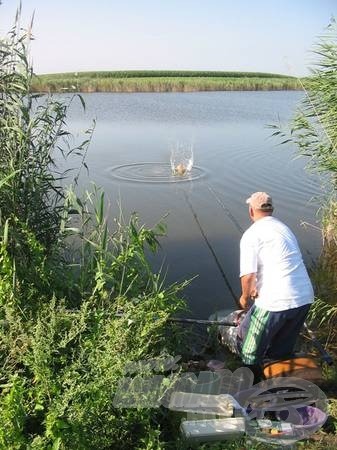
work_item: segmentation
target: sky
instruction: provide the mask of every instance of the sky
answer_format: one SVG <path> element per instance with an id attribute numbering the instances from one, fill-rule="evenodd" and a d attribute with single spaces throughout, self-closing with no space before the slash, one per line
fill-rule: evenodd
<path id="1" fill-rule="evenodd" d="M 27 27 L 34 12 L 33 41 L 31 47 L 34 71 L 39 74 L 48 73 L 100 70 L 220 70 L 269 72 L 298 76 L 307 75 L 314 60 L 311 48 L 323 32 L 333 14 L 337 19 L 337 0 L 150 0 L 22 0 L 22 26 Z M 12 26 L 19 0 L 0 0 L 0 37 L 4 36 Z"/>

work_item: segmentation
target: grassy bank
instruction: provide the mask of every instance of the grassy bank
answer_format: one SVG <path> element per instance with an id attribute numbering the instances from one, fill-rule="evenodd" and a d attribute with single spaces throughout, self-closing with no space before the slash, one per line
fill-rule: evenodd
<path id="1" fill-rule="evenodd" d="M 214 72 L 140 71 L 116 72 L 87 72 L 41 75 L 34 77 L 32 81 L 32 91 L 37 92 L 176 92 L 250 90 L 293 90 L 301 88 L 296 78 L 276 74 L 245 72 Z"/>

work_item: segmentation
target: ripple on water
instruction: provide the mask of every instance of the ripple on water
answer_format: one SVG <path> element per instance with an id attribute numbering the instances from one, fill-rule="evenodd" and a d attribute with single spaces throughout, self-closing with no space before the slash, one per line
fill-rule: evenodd
<path id="1" fill-rule="evenodd" d="M 108 171 L 113 177 L 123 181 L 151 183 L 172 183 L 194 181 L 199 179 L 205 176 L 205 170 L 195 165 L 187 175 L 172 175 L 170 164 L 157 162 L 145 162 L 143 163 L 135 163 L 115 166 L 108 169 Z"/>

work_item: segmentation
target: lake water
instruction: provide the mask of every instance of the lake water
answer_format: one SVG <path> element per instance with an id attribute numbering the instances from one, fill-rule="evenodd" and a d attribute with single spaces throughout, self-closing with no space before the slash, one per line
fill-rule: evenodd
<path id="1" fill-rule="evenodd" d="M 81 108 L 79 102 L 73 104 L 68 122 L 76 137 L 90 125 L 93 118 L 98 120 L 86 161 L 90 169 L 90 176 L 82 175 L 81 186 L 89 187 L 90 179 L 103 188 L 111 205 L 111 217 L 120 214 L 116 203 L 120 199 L 125 216 L 136 210 L 142 221 L 151 227 L 167 214 L 168 235 L 161 240 L 162 248 L 156 258 L 151 258 L 156 269 L 163 263 L 167 271 L 167 282 L 180 281 L 198 275 L 184 293 L 194 317 L 206 318 L 216 310 L 234 307 L 234 296 L 240 295 L 239 270 L 239 241 L 243 231 L 250 225 L 245 199 L 254 191 L 264 190 L 272 195 L 275 206 L 275 216 L 286 222 L 296 234 L 306 262 L 309 266 L 319 253 L 321 245 L 321 235 L 313 226 L 317 222 L 316 213 L 319 202 L 314 199 L 322 195 L 319 179 L 304 169 L 305 159 L 295 159 L 295 149 L 288 145 L 280 146 L 278 140 L 270 137 L 272 132 L 266 125 L 290 119 L 302 95 L 298 92 L 202 92 L 198 93 L 162 93 L 84 94 L 86 113 Z M 193 146 L 195 167 L 190 181 L 171 177 L 169 164 L 171 147 L 178 142 Z M 312 225 L 303 227 L 303 221 Z"/>

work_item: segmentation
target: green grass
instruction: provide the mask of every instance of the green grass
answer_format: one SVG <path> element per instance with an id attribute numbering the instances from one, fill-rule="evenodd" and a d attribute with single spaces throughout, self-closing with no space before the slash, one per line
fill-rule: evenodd
<path id="1" fill-rule="evenodd" d="M 293 90 L 301 88 L 296 78 L 277 74 L 246 72 L 213 72 L 179 71 L 122 71 L 110 72 L 87 72 L 50 74 L 35 76 L 32 81 L 32 91 L 37 92 L 183 92 L 206 91 L 247 90 Z"/>

